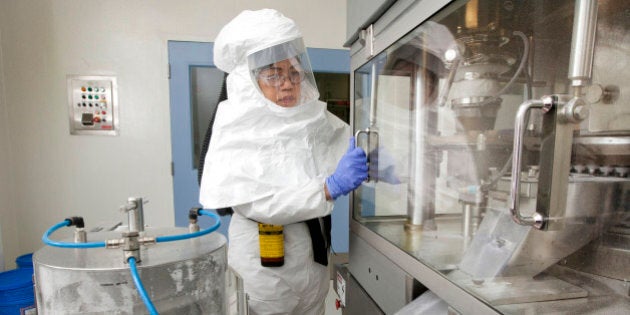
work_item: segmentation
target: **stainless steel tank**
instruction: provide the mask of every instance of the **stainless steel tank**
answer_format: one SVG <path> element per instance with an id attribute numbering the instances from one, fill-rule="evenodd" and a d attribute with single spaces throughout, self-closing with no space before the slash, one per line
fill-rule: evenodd
<path id="1" fill-rule="evenodd" d="M 63 248 L 47 246 L 37 251 L 33 256 L 37 306 L 38 314 L 144 314 L 148 313 L 134 284 L 129 267 L 124 261 L 123 252 L 119 249 L 93 248 L 85 249 Z M 226 238 L 217 232 L 191 239 L 141 246 L 140 252 L 141 262 L 138 263 L 138 273 L 148 295 L 160 314 L 226 314 L 226 270 L 227 266 L 226 245 Z M 144 233 L 151 236 L 171 235 L 189 233 L 186 228 L 147 228 Z M 99 232 L 88 234 L 88 241 L 108 240 L 121 237 L 119 232 Z"/>

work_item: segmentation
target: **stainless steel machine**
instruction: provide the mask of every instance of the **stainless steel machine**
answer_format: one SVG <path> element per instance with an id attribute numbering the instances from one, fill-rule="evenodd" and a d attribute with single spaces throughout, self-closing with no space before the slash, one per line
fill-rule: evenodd
<path id="1" fill-rule="evenodd" d="M 443 306 L 441 312 L 456 314 L 630 314 L 630 52 L 630 1 L 614 0 L 509 1 L 505 0 L 420 1 L 373 1 L 366 5 L 357 1 L 348 1 L 349 23 L 347 44 L 351 49 L 352 122 L 358 144 L 368 152 L 370 179 L 354 192 L 351 205 L 350 259 L 341 281 L 361 292 L 348 292 L 344 312 L 354 314 L 371 304 L 353 301 L 371 300 L 374 314 L 419 311 L 423 307 L 405 305 L 428 303 L 428 295 Z"/>
<path id="2" fill-rule="evenodd" d="M 138 273 L 147 295 L 160 314 L 228 314 L 227 281 L 231 281 L 227 272 L 226 238 L 218 233 L 205 234 L 193 223 L 190 228 L 144 228 L 141 198 L 130 198 L 125 208 L 129 215 L 129 225 L 119 227 L 114 230 L 87 233 L 83 226 L 77 225 L 74 241 L 53 243 L 69 247 L 46 246 L 37 251 L 33 257 L 37 306 L 37 314 L 144 314 L 151 313 L 143 303 L 142 295 L 135 285 L 127 258 L 133 255 L 138 261 Z M 73 248 L 75 244 L 99 244 L 104 241 L 103 247 Z M 184 239 L 192 233 L 198 233 L 198 237 Z M 173 242 L 165 238 L 175 238 Z"/>

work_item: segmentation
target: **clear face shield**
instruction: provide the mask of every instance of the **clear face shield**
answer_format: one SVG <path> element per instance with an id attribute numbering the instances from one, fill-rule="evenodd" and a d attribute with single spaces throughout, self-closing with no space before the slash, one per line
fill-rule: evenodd
<path id="1" fill-rule="evenodd" d="M 272 46 L 249 54 L 248 57 L 248 64 L 252 80 L 264 97 L 281 107 L 293 107 L 314 100 L 318 99 L 319 95 L 310 63 L 305 47 L 301 38 L 298 38 L 293 40 Z"/>

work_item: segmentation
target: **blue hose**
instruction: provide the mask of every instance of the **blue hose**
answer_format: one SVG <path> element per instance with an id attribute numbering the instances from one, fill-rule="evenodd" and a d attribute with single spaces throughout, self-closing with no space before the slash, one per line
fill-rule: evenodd
<path id="1" fill-rule="evenodd" d="M 182 240 L 197 237 L 208 234 L 216 230 L 220 225 L 220 218 L 217 214 L 203 210 L 199 210 L 198 213 L 204 215 L 211 216 L 216 221 L 213 225 L 207 229 L 196 232 L 176 235 L 168 236 L 164 236 L 156 237 L 156 242 L 164 242 Z M 133 280 L 140 295 L 150 314 L 158 314 L 139 278 L 137 271 L 136 264 L 136 260 L 134 257 L 130 257 L 128 260 L 130 267 Z"/>
<path id="2" fill-rule="evenodd" d="M 202 209 L 203 210 L 198 210 L 199 214 L 210 216 L 216 221 L 212 226 L 206 229 L 191 233 L 182 234 L 156 237 L 156 242 L 165 242 L 182 240 L 202 236 L 210 233 L 218 229 L 221 223 L 220 217 L 216 214 Z"/>
<path id="3" fill-rule="evenodd" d="M 47 230 L 44 234 L 42 238 L 43 242 L 47 245 L 52 246 L 66 248 L 91 248 L 104 247 L 106 246 L 104 241 L 98 242 L 74 243 L 70 242 L 60 242 L 49 239 L 49 236 L 57 230 L 63 227 L 71 225 L 71 220 L 65 220 L 59 223 L 58 223 Z"/>
<path id="4" fill-rule="evenodd" d="M 61 228 L 72 224 L 71 220 L 68 219 L 54 225 L 45 232 L 42 239 L 45 244 L 51 246 L 67 248 L 89 248 L 104 247 L 106 246 L 105 242 L 72 243 L 68 242 L 59 242 L 50 240 L 49 236 L 57 230 Z M 216 222 L 209 228 L 197 232 L 168 236 L 164 236 L 156 237 L 156 242 L 164 242 L 188 239 L 205 235 L 217 230 L 221 222 L 220 218 L 217 214 L 203 210 L 199 210 L 198 213 L 212 217 Z M 136 259 L 133 257 L 129 257 L 128 261 L 134 283 L 140 295 L 150 314 L 158 314 L 156 309 L 149 297 L 139 277 L 136 264 Z"/>
<path id="5" fill-rule="evenodd" d="M 128 261 L 130 268 L 132 277 L 135 285 L 142 299 L 148 310 L 151 315 L 157 315 L 158 313 L 155 307 L 151 301 L 140 279 L 136 265 L 136 261 L 135 257 L 129 257 Z"/>
<path id="6" fill-rule="evenodd" d="M 56 224 L 47 230 L 42 237 L 43 242 L 47 245 L 52 246 L 66 248 L 91 248 L 106 247 L 105 241 L 97 242 L 76 243 L 70 242 L 60 242 L 51 240 L 49 236 L 60 228 L 71 225 L 71 220 L 65 220 Z M 218 229 L 221 223 L 220 218 L 217 214 L 204 210 L 199 210 L 199 214 L 210 216 L 215 220 L 215 223 L 209 228 L 196 232 L 176 235 L 156 237 L 156 242 L 164 242 L 175 241 L 193 238 L 208 234 Z"/>

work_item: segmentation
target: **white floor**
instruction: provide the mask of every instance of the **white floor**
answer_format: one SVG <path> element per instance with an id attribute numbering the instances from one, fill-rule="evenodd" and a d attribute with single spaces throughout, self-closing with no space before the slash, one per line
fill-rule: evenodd
<path id="1" fill-rule="evenodd" d="M 338 298 L 338 296 L 334 289 L 334 281 L 330 279 L 330 287 L 328 295 L 326 299 L 326 308 L 325 315 L 341 315 L 341 309 L 337 310 L 336 311 L 335 304 L 337 303 L 335 303 Z"/>

